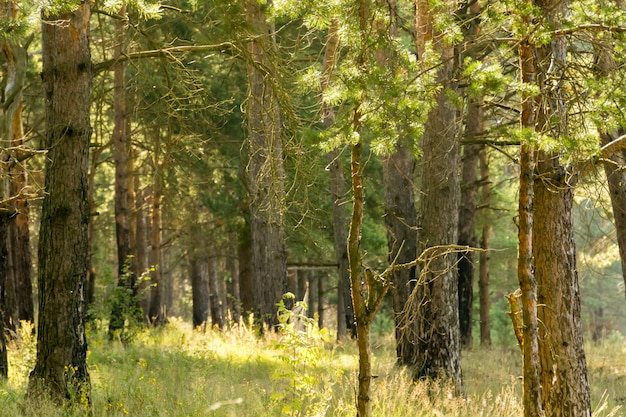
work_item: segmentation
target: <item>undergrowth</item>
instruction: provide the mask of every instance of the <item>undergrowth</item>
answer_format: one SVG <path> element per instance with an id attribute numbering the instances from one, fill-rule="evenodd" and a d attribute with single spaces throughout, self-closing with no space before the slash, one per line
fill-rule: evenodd
<path id="1" fill-rule="evenodd" d="M 138 330 L 129 344 L 108 340 L 106 324 L 100 323 L 90 330 L 88 359 L 92 385 L 90 416 L 169 416 L 176 417 L 209 416 L 308 416 L 354 416 L 357 369 L 356 347 L 351 343 L 337 345 L 327 331 L 318 329 L 314 322 L 303 317 L 294 317 L 283 308 L 280 331 L 260 338 L 254 330 L 242 324 L 223 332 L 209 329 L 206 333 L 195 331 L 187 324 L 174 319 L 164 328 Z M 516 417 L 522 415 L 519 350 L 511 349 L 472 349 L 463 353 L 463 367 L 466 396 L 453 396 L 453 389 L 444 383 L 422 381 L 414 383 L 405 371 L 396 367 L 392 336 L 379 336 L 374 341 L 374 354 L 373 415 L 387 417 L 436 416 L 474 417 L 479 416 Z M 626 350 L 623 338 L 614 337 L 599 344 L 587 346 L 587 353 L 595 417 L 625 416 L 626 368 Z M 26 328 L 9 349 L 10 372 L 8 381 L 0 382 L 0 415 L 8 417 L 65 417 L 86 415 L 84 411 L 60 409 L 48 402 L 33 404 L 24 400 L 28 377 L 35 361 L 35 341 L 31 334 L 32 328 Z"/>

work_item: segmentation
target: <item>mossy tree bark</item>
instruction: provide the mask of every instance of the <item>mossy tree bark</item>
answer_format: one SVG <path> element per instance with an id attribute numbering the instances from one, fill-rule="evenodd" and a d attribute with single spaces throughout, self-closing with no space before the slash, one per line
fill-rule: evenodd
<path id="1" fill-rule="evenodd" d="M 45 196 L 42 207 L 39 249 L 39 275 L 38 279 L 39 311 L 36 364 L 29 377 L 28 396 L 36 399 L 44 391 L 58 402 L 73 401 L 78 402 L 90 397 L 90 384 L 86 358 L 87 348 L 85 333 L 85 310 L 84 293 L 87 273 L 89 208 L 87 199 L 89 146 L 91 132 L 90 117 L 92 70 L 89 41 L 90 1 L 82 1 L 74 11 L 52 16 L 44 15 L 42 21 L 42 76 L 44 91 L 46 122 L 46 147 L 48 151 L 45 167 Z"/>

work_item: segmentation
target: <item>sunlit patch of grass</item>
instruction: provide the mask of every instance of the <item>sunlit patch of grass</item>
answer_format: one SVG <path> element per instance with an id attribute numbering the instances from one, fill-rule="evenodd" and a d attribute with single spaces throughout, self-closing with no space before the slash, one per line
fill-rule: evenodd
<path id="1" fill-rule="evenodd" d="M 103 324 L 92 328 L 89 335 L 90 349 L 88 357 L 92 382 L 92 416 L 173 416 L 177 417 L 208 416 L 330 416 L 354 416 L 357 379 L 357 351 L 353 341 L 337 345 L 317 334 L 266 334 L 263 338 L 246 326 L 238 326 L 224 332 L 208 329 L 205 333 L 193 330 L 189 324 L 173 319 L 168 325 L 160 329 L 136 329 L 131 342 L 109 341 Z M 516 349 L 476 348 L 463 352 L 463 369 L 465 384 L 465 397 L 454 396 L 451 386 L 425 381 L 413 382 L 408 371 L 396 367 L 393 336 L 382 336 L 373 339 L 373 370 L 377 377 L 373 382 L 372 401 L 373 415 L 389 417 L 422 416 L 479 416 L 512 417 L 521 415 L 521 353 Z M 623 404 L 626 387 L 626 350 L 623 339 L 614 338 L 586 347 L 595 417 L 616 417 L 624 414 L 615 408 Z M 62 410 L 49 403 L 32 404 L 24 401 L 28 375 L 34 364 L 35 341 L 26 337 L 10 346 L 10 376 L 8 381 L 0 383 L 0 415 L 8 417 L 84 416 L 84 410 Z"/>

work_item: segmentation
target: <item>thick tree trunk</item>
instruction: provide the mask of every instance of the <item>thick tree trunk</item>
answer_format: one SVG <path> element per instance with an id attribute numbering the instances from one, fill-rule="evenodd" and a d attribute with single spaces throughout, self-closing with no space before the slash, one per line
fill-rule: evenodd
<path id="1" fill-rule="evenodd" d="M 82 399 L 90 396 L 90 384 L 86 361 L 87 345 L 85 334 L 85 307 L 84 296 L 88 259 L 88 236 L 89 208 L 87 198 L 90 128 L 90 97 L 92 76 L 89 43 L 90 2 L 84 0 L 75 11 L 42 18 L 42 48 L 43 64 L 42 71 L 46 116 L 46 147 L 48 151 L 45 170 L 46 177 L 45 184 L 46 193 L 42 208 L 38 258 L 39 262 L 38 292 L 39 296 L 39 311 L 36 365 L 30 375 L 28 391 L 30 397 L 38 397 L 41 391 L 45 391 L 55 400 L 61 402 L 68 400 L 80 404 Z"/>
<path id="2" fill-rule="evenodd" d="M 565 176 L 557 177 L 563 170 L 545 167 L 540 159 L 538 170 L 543 179 L 536 179 L 535 184 L 536 194 L 534 203 L 535 213 L 533 248 L 534 263 L 538 284 L 538 320 L 542 323 L 539 329 L 539 339 L 541 379 L 546 416 L 582 417 L 591 415 L 591 411 L 588 382 L 580 316 L 580 304 L 572 219 L 573 189 L 567 185 Z"/>
<path id="3" fill-rule="evenodd" d="M 287 278 L 287 258 L 284 233 L 283 216 L 285 196 L 284 182 L 285 176 L 282 157 L 282 130 L 280 110 L 275 84 L 270 79 L 276 75 L 275 67 L 270 55 L 274 49 L 273 28 L 267 21 L 264 10 L 266 6 L 261 4 L 256 0 L 247 0 L 245 4 L 247 20 L 255 36 L 247 45 L 250 61 L 248 68 L 249 95 L 246 111 L 248 126 L 249 152 L 248 179 L 250 194 L 250 213 L 252 252 L 252 271 L 254 284 L 255 308 L 259 314 L 257 318 L 272 326 L 277 324 L 277 304 L 286 290 Z"/>
<path id="4" fill-rule="evenodd" d="M 480 341 L 482 346 L 491 346 L 491 333 L 490 310 L 491 305 L 490 288 L 490 274 L 489 269 L 491 241 L 493 233 L 493 227 L 491 221 L 490 205 L 491 185 L 489 178 L 489 170 L 488 157 L 485 146 L 482 146 L 480 153 L 480 175 L 482 184 L 481 189 L 481 204 L 486 214 L 483 216 L 484 222 L 482 229 L 482 237 L 480 246 L 482 250 L 479 256 L 479 300 L 480 330 Z"/>
<path id="5" fill-rule="evenodd" d="M 441 42 L 441 35 L 433 29 L 432 14 L 428 0 L 416 0 L 416 26 L 418 55 L 423 55 L 428 39 L 435 39 L 435 47 L 441 57 L 441 65 L 438 71 L 438 83 L 443 86 L 436 99 L 436 107 L 431 110 L 428 116 L 422 141 L 422 183 L 420 244 L 419 253 L 432 246 L 456 245 L 458 241 L 459 159 L 459 147 L 457 135 L 457 110 L 449 97 L 454 73 L 454 48 Z M 422 271 L 418 291 L 424 301 L 420 307 L 420 315 L 417 331 L 417 352 L 413 361 L 414 377 L 449 378 L 458 392 L 462 392 L 462 378 L 461 371 L 457 273 L 455 265 L 457 260 L 456 254 L 446 254 L 431 262 L 428 271 Z M 455 5 L 450 1 L 450 8 Z"/>
<path id="6" fill-rule="evenodd" d="M 413 176 L 415 167 L 415 161 L 410 149 L 399 143 L 394 153 L 383 158 L 383 175 L 385 206 L 385 223 L 387 231 L 388 263 L 404 264 L 415 260 L 417 256 L 417 216 L 415 204 Z M 393 306 L 395 319 L 396 349 L 398 364 L 409 365 L 415 356 L 416 344 L 411 340 L 403 336 L 402 325 L 405 321 L 401 316 L 405 310 L 405 305 L 415 285 L 416 275 L 416 267 L 397 269 L 392 273 L 393 287 Z"/>

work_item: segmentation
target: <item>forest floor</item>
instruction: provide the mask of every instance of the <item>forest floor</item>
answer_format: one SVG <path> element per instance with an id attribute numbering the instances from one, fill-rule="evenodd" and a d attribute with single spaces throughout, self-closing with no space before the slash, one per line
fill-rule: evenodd
<path id="1" fill-rule="evenodd" d="M 19 344 L 14 343 L 9 351 L 10 371 L 9 380 L 0 384 L 0 413 L 3 417 L 48 416 L 207 416 L 354 416 L 357 357 L 354 343 L 335 344 L 328 332 L 313 329 L 308 333 L 290 331 L 260 338 L 244 326 L 234 330 L 198 332 L 179 320 L 173 320 L 165 328 L 134 331 L 128 342 L 108 341 L 103 324 L 90 329 L 88 359 L 92 385 L 92 409 L 90 413 L 59 409 L 49 404 L 33 405 L 24 401 L 28 374 L 34 365 L 35 344 L 27 331 Z M 465 396 L 461 398 L 454 396 L 450 387 L 434 383 L 412 383 L 406 373 L 394 365 L 395 355 L 393 337 L 376 336 L 373 340 L 375 382 L 373 386 L 373 415 L 387 417 L 404 416 L 478 416 L 517 417 L 522 415 L 521 403 L 520 352 L 515 348 L 473 348 L 463 352 Z M 599 343 L 586 346 L 595 417 L 626 416 L 626 346 L 624 338 L 615 335 Z"/>

